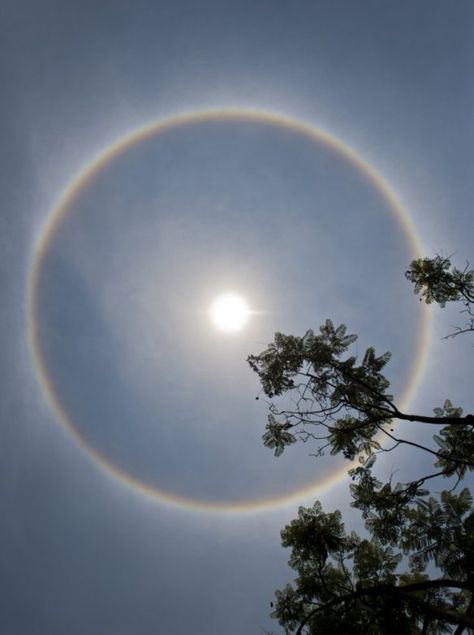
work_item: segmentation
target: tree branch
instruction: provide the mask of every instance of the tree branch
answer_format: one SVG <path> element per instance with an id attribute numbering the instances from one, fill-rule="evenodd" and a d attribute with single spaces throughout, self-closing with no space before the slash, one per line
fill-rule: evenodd
<path id="1" fill-rule="evenodd" d="M 451 425 L 470 425 L 474 426 L 474 415 L 471 414 L 459 417 L 434 417 L 428 416 L 407 414 L 397 411 L 397 413 L 393 415 L 393 418 L 414 422 L 418 422 L 437 425 L 442 425 L 446 424 Z"/>
<path id="2" fill-rule="evenodd" d="M 396 437 L 386 430 L 382 428 L 380 428 L 385 434 L 398 444 L 406 444 L 416 448 L 421 449 L 437 457 L 437 458 L 452 462 L 457 464 L 474 467 L 474 462 L 472 462 L 467 459 L 463 459 L 456 457 L 446 456 L 436 451 L 426 447 L 413 441 L 409 441 L 404 439 L 400 439 Z"/>
<path id="3" fill-rule="evenodd" d="M 472 615 L 472 614 L 474 607 L 474 593 L 472 593 L 469 605 L 466 611 L 466 615 Z M 454 633 L 454 635 L 462 635 L 463 632 L 465 628 L 465 625 L 460 624 Z"/>
<path id="4" fill-rule="evenodd" d="M 323 605 L 319 605 L 308 614 L 301 623 L 295 635 L 301 635 L 304 627 L 312 617 L 319 612 L 327 610 L 338 604 L 369 596 L 376 596 L 384 594 L 394 594 L 402 597 L 406 600 L 417 605 L 424 613 L 429 613 L 436 616 L 456 624 L 461 624 L 474 628 L 474 618 L 469 615 L 465 615 L 439 607 L 434 607 L 412 597 L 409 593 L 413 591 L 444 588 L 453 588 L 473 590 L 472 585 L 467 582 L 444 579 L 438 579 L 415 583 L 399 587 L 388 585 L 380 585 L 376 587 L 363 588 L 346 595 L 336 598 Z"/>

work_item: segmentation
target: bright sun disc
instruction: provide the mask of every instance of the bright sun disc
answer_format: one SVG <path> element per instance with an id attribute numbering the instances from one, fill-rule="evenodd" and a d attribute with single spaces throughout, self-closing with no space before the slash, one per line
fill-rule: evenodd
<path id="1" fill-rule="evenodd" d="M 210 316 L 214 325 L 221 330 L 229 332 L 239 331 L 244 327 L 248 320 L 251 312 L 247 302 L 241 296 L 231 293 L 219 296 L 213 303 L 210 310 Z"/>

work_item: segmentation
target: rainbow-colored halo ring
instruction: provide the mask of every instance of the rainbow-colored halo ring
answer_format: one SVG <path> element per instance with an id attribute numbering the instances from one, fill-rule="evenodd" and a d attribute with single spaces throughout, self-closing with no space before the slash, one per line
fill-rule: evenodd
<path id="1" fill-rule="evenodd" d="M 222 502 L 212 503 L 176 495 L 164 490 L 144 483 L 115 466 L 84 439 L 74 425 L 55 391 L 42 355 L 37 326 L 38 294 L 38 283 L 44 260 L 61 219 L 66 215 L 72 202 L 95 175 L 108 165 L 113 159 L 143 141 L 159 134 L 182 126 L 215 121 L 232 121 L 271 124 L 301 135 L 334 151 L 362 174 L 384 200 L 397 222 L 414 258 L 421 256 L 422 249 L 411 220 L 390 188 L 380 175 L 352 149 L 327 133 L 302 122 L 283 115 L 257 110 L 223 109 L 184 114 L 147 125 L 121 138 L 103 151 L 85 167 L 63 192 L 54 208 L 50 213 L 36 243 L 27 285 L 28 341 L 37 375 L 42 388 L 57 418 L 92 459 L 108 473 L 130 488 L 156 501 L 172 506 L 206 512 L 234 514 L 259 512 L 288 504 L 319 492 L 339 480 L 347 471 L 347 465 L 328 476 L 325 480 L 300 489 L 282 497 L 270 497 L 254 501 Z M 430 335 L 430 311 L 422 304 L 420 334 L 412 365 L 400 401 L 401 408 L 411 399 L 422 374 L 427 354 Z"/>

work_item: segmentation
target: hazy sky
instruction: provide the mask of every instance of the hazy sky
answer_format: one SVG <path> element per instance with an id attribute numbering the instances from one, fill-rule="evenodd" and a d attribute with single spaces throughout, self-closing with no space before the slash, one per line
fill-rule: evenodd
<path id="1" fill-rule="evenodd" d="M 102 151 L 132 131 L 177 115 L 211 109 L 263 110 L 307 124 L 340 141 L 383 178 L 407 214 L 426 254 L 452 254 L 460 266 L 472 256 L 473 144 L 473 4 L 467 1 L 323 1 L 157 2 L 4 1 L 0 9 L 1 137 L 1 184 L 2 383 L 0 465 L 0 626 L 7 635 L 250 634 L 277 627 L 267 617 L 274 590 L 291 579 L 278 533 L 302 505 L 319 498 L 327 510 L 348 506 L 347 480 L 316 490 L 335 471 L 334 461 L 316 462 L 306 447 L 291 448 L 277 460 L 260 442 L 267 414 L 244 358 L 263 349 L 276 330 L 301 334 L 329 318 L 360 334 L 359 352 L 370 344 L 394 354 L 387 373 L 397 395 L 404 391 L 420 336 L 421 307 L 402 275 L 413 253 L 401 226 L 382 191 L 349 159 L 325 143 L 284 126 L 235 117 L 172 127 L 123 152 L 95 174 L 75 197 L 51 240 L 39 274 L 37 324 L 41 354 L 54 391 L 77 434 L 104 459 L 140 483 L 193 501 L 198 505 L 252 502 L 284 497 L 314 483 L 314 494 L 252 513 L 224 513 L 168 504 L 127 485 L 97 463 L 58 419 L 39 380 L 27 338 L 27 286 L 38 241 L 62 193 Z M 428 413 L 448 397 L 469 411 L 471 394 L 470 342 L 440 340 L 459 319 L 455 312 L 434 310 L 429 352 L 409 410 Z M 245 330 L 232 336 L 215 331 L 206 312 L 215 295 L 229 289 L 245 295 L 255 312 Z M 413 457 L 408 453 L 380 462 L 382 476 L 398 468 L 408 475 Z M 361 524 L 352 511 L 346 509 L 347 524 Z"/>

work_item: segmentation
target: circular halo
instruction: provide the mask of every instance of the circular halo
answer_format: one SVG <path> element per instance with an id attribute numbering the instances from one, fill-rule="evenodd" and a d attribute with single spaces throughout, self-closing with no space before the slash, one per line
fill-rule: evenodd
<path id="1" fill-rule="evenodd" d="M 81 448 L 110 475 L 137 492 L 154 500 L 174 507 L 190 509 L 195 511 L 230 514 L 254 513 L 280 507 L 317 493 L 334 484 L 347 473 L 347 465 L 330 474 L 325 479 L 281 496 L 271 496 L 259 500 L 226 502 L 212 502 L 178 495 L 145 483 L 116 466 L 86 441 L 74 425 L 55 391 L 42 356 L 37 326 L 38 282 L 44 260 L 61 219 L 67 214 L 70 205 L 76 197 L 87 185 L 90 179 L 116 157 L 145 140 L 166 131 L 183 126 L 212 121 L 245 121 L 273 125 L 304 136 L 315 143 L 320 143 L 348 161 L 371 185 L 381 196 L 393 214 L 409 247 L 413 258 L 422 256 L 422 248 L 411 220 L 393 192 L 378 172 L 348 146 L 326 132 L 284 115 L 254 109 L 222 109 L 188 113 L 171 117 L 145 126 L 128 134 L 103 150 L 98 156 L 85 166 L 60 196 L 56 205 L 49 214 L 36 242 L 29 272 L 27 288 L 27 337 L 37 376 L 42 389 L 59 421 L 72 435 Z M 421 377 L 427 355 L 431 328 L 430 309 L 424 303 L 421 307 L 421 325 L 413 362 L 400 399 L 401 407 L 409 402 Z"/>

